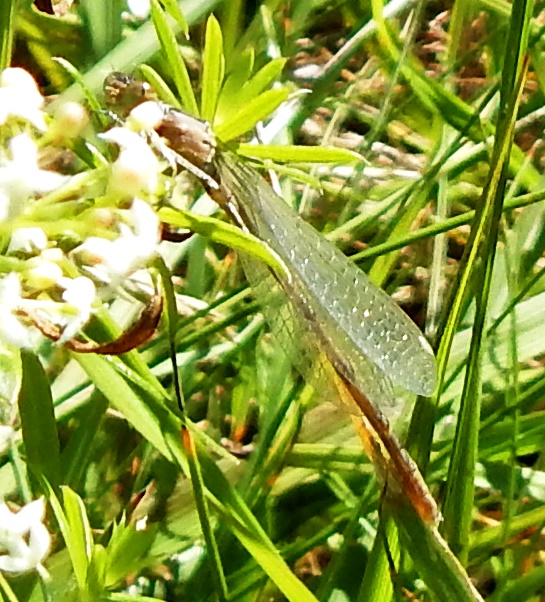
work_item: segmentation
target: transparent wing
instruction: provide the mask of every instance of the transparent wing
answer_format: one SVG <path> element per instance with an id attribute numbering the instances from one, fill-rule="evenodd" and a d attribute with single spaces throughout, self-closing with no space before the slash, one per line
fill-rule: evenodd
<path id="1" fill-rule="evenodd" d="M 370 385 L 369 379 L 379 377 L 380 370 L 393 382 L 417 394 L 432 395 L 436 386 L 436 365 L 431 348 L 417 327 L 384 291 L 375 286 L 364 273 L 335 247 L 291 210 L 254 169 L 227 151 L 217 154 L 217 166 L 221 183 L 232 193 L 243 222 L 252 233 L 266 242 L 282 259 L 292 275 L 292 303 L 299 317 L 306 312 L 313 316 L 315 334 L 322 345 L 329 345 L 338 357 L 349 366 L 354 378 L 367 381 L 363 390 L 367 392 Z M 283 283 L 284 290 L 289 286 Z"/>
<path id="2" fill-rule="evenodd" d="M 328 375 L 329 373 L 323 366 L 327 353 L 313 314 L 310 308 L 300 309 L 301 298 L 297 289 L 290 283 L 289 293 L 273 276 L 268 268 L 249 255 L 240 253 L 240 257 L 249 282 L 256 297 L 261 303 L 264 316 L 275 336 L 295 367 L 324 400 L 337 403 L 339 399 L 338 392 Z M 348 369 L 353 375 L 351 379 L 354 385 L 364 392 L 374 406 L 383 408 L 387 414 L 394 415 L 387 409 L 395 406 L 395 400 L 391 384 L 385 375 L 371 362 L 362 355 L 349 358 L 343 366 L 344 372 Z M 351 413 L 359 415 L 361 410 L 354 405 L 344 407 Z M 294 301 L 299 297 L 299 302 Z"/>

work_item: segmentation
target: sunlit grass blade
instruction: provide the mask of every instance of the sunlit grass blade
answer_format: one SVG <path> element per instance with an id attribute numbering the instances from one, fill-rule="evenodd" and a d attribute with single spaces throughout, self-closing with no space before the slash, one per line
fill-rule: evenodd
<path id="1" fill-rule="evenodd" d="M 43 476 L 55 491 L 61 483 L 60 443 L 54 413 L 51 391 L 47 376 L 39 358 L 33 352 L 24 350 L 22 354 L 22 381 L 18 401 L 28 466 L 38 476 Z M 43 454 L 46 449 L 48 454 Z"/>
<path id="2" fill-rule="evenodd" d="M 221 91 L 218 105 L 216 122 L 220 124 L 229 119 L 247 103 L 251 101 L 277 81 L 285 65 L 285 59 L 274 59 L 265 64 L 262 68 L 252 75 L 252 71 L 254 63 L 253 51 L 249 50 L 243 53 L 236 64 L 231 67 L 231 71 Z"/>
<path id="3" fill-rule="evenodd" d="M 161 0 L 166 12 L 175 20 L 180 30 L 187 39 L 189 32 L 189 25 L 178 3 L 174 0 Z"/>
<path id="4" fill-rule="evenodd" d="M 15 15 L 15 9 L 17 4 L 17 0 L 7 0 L 1 3 L 0 8 L 0 71 L 3 70 L 10 65 L 12 53 L 15 29 L 14 25 Z"/>
<path id="5" fill-rule="evenodd" d="M 90 0 L 83 0 L 80 6 L 83 22 L 91 48 L 89 48 L 96 58 L 101 58 L 121 41 L 123 27 L 122 14 L 123 2 L 119 0 L 100 1 Z"/>
<path id="6" fill-rule="evenodd" d="M 471 223 L 475 216 L 475 211 L 472 210 L 449 218 L 439 223 L 430 225 L 410 233 L 403 235 L 396 239 L 382 243 L 364 250 L 351 256 L 352 260 L 359 261 L 372 258 L 397 250 L 438 234 L 452 230 L 464 225 Z M 516 196 L 504 204 L 505 211 L 529 206 L 539 202 L 545 199 L 545 192 L 535 192 Z"/>
<path id="7" fill-rule="evenodd" d="M 282 271 L 286 269 L 281 259 L 261 241 L 250 234 L 243 232 L 238 228 L 215 218 L 206 217 L 188 212 L 167 207 L 160 210 L 160 215 L 163 222 L 179 228 L 187 228 L 209 238 L 214 241 L 248 253 L 256 257 L 274 269 Z"/>
<path id="8" fill-rule="evenodd" d="M 217 106 L 221 86 L 223 82 L 225 66 L 224 61 L 222 32 L 216 19 L 212 15 L 207 22 L 205 37 L 205 44 L 203 54 L 203 63 L 201 105 L 201 117 L 206 121 L 213 121 Z"/>
<path id="9" fill-rule="evenodd" d="M 181 417 L 181 442 L 187 461 L 194 494 L 194 498 L 203 534 L 210 560 L 210 567 L 215 586 L 215 593 L 220 601 L 226 601 L 229 597 L 225 576 L 208 506 L 205 495 L 205 487 L 198 454 L 193 435 L 188 427 L 188 423 L 176 359 L 176 347 L 175 342 L 178 318 L 175 294 L 168 268 L 161 258 L 155 262 L 162 279 L 167 305 L 167 325 L 174 382 L 174 388 Z"/>
<path id="10" fill-rule="evenodd" d="M 160 75 L 153 68 L 148 65 L 140 65 L 139 70 L 144 78 L 150 85 L 160 100 L 171 106 L 176 107 L 181 109 L 181 103 L 168 85 Z"/>
<path id="11" fill-rule="evenodd" d="M 471 288 L 471 282 L 475 282 L 476 274 L 480 274 L 479 286 L 475 288 L 476 310 L 467 371 L 462 395 L 460 411 L 447 482 L 447 493 L 444 508 L 445 520 L 444 531 L 455 552 L 463 561 L 467 560 L 469 536 L 473 510 L 475 466 L 478 442 L 478 427 L 480 418 L 482 337 L 486 321 L 488 296 L 496 247 L 498 225 L 501 215 L 515 121 L 527 67 L 524 57 L 524 49 L 527 42 L 527 27 L 532 13 L 527 4 L 513 13 L 518 17 L 511 22 L 509 46 L 520 48 L 519 53 L 506 53 L 502 86 L 502 100 L 506 109 L 498 125 L 487 185 L 483 194 L 481 208 L 467 248 L 461 279 L 462 284 L 457 291 L 457 300 L 462 298 Z M 452 330 L 447 327 L 445 334 L 449 334 Z"/>
<path id="12" fill-rule="evenodd" d="M 240 136 L 252 130 L 259 121 L 268 117 L 289 97 L 289 91 L 285 88 L 268 90 L 253 98 L 244 106 L 225 122 L 218 124 L 215 128 L 215 133 L 223 142 L 227 142 Z"/>
<path id="13" fill-rule="evenodd" d="M 170 68 L 171 75 L 182 103 L 187 112 L 193 115 L 199 115 L 199 111 L 197 103 L 186 66 L 178 46 L 175 35 L 169 24 L 165 13 L 157 0 L 151 0 L 151 12 L 154 25 L 160 44 Z"/>
<path id="14" fill-rule="evenodd" d="M 62 487 L 62 498 L 58 498 L 51 488 L 48 492 L 48 500 L 52 507 L 69 554 L 79 590 L 83 596 L 87 590 L 87 576 L 93 550 L 94 542 L 91 529 L 83 501 L 77 494 L 67 487 Z"/>
<path id="15" fill-rule="evenodd" d="M 336 147 L 321 146 L 317 147 L 307 147 L 295 145 L 259 145 L 242 143 L 237 146 L 237 154 L 249 158 L 269 159 L 277 163 L 331 163 L 348 164 L 361 161 L 362 157 L 350 150 Z"/>

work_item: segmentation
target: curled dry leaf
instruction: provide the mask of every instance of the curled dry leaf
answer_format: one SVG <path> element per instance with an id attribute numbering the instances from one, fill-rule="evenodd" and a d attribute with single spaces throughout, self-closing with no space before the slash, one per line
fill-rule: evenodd
<path id="1" fill-rule="evenodd" d="M 98 344 L 92 341 L 82 341 L 74 337 L 63 344 L 66 348 L 79 353 L 93 353 L 105 355 L 118 355 L 133 350 L 148 340 L 156 330 L 163 309 L 163 299 L 160 293 L 156 292 L 152 297 L 135 322 L 114 341 Z M 24 312 L 43 335 L 53 341 L 59 341 L 63 331 L 56 325 L 36 313 Z"/>

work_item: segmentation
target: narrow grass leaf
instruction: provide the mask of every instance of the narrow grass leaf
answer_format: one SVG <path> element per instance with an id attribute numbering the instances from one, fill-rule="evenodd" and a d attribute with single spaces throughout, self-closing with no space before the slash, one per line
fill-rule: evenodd
<path id="1" fill-rule="evenodd" d="M 227 76 L 221 90 L 218 100 L 214 121 L 220 123 L 227 120 L 233 112 L 237 110 L 237 105 L 236 101 L 241 91 L 250 78 L 254 66 L 255 54 L 253 48 L 248 48 L 241 53 L 234 65 L 228 65 Z"/>
<path id="2" fill-rule="evenodd" d="M 187 39 L 189 32 L 189 26 L 187 21 L 177 1 L 175 0 L 161 0 L 166 12 L 174 19 L 177 24 L 179 29 Z"/>
<path id="3" fill-rule="evenodd" d="M 193 489 L 195 503 L 199 517 L 202 531 L 209 557 L 209 562 L 216 595 L 220 601 L 225 602 L 229 599 L 229 594 L 218 546 L 212 524 L 212 520 L 205 497 L 205 487 L 196 446 L 192 434 L 187 428 L 183 427 L 181 433 L 182 446 L 186 456 L 188 463 L 191 481 Z"/>
<path id="4" fill-rule="evenodd" d="M 264 92 L 250 101 L 234 115 L 225 122 L 215 126 L 215 132 L 219 139 L 225 142 L 236 138 L 252 130 L 258 122 L 270 116 L 282 103 L 288 99 L 289 91 L 285 88 L 280 89 L 270 90 Z"/>
<path id="5" fill-rule="evenodd" d="M 85 592 L 87 577 L 93 546 L 93 538 L 83 502 L 79 496 L 69 488 L 61 487 L 62 503 L 51 488 L 48 491 L 48 500 L 51 505 L 69 555 L 80 592 Z"/>
<path id="6" fill-rule="evenodd" d="M 396 523 L 403 543 L 420 574 L 434 595 L 443 602 L 482 602 L 483 599 L 478 592 L 460 563 L 454 555 L 436 528 L 431 528 L 415 518 L 413 509 L 407 505 L 406 509 L 399 507 L 396 519 Z"/>
<path id="7" fill-rule="evenodd" d="M 248 551 L 284 595 L 291 602 L 318 602 L 313 594 L 295 577 L 270 540 L 263 537 L 264 532 L 251 529 L 230 512 L 223 512 L 223 505 L 216 505 L 216 509 L 220 514 L 221 519 L 232 531 L 240 542 Z"/>
<path id="8" fill-rule="evenodd" d="M 540 565 L 530 569 L 527 573 L 508 583 L 501 593 L 498 597 L 499 602 L 519 602 L 523 600 L 531 600 L 535 599 L 539 600 L 539 597 L 545 586 L 545 565 Z"/>
<path id="9" fill-rule="evenodd" d="M 489 555 L 496 552 L 497 548 L 497 543 L 503 535 L 503 524 L 499 524 L 488 528 L 473 532 L 470 537 L 470 558 L 473 562 L 485 555 Z M 542 524 L 545 520 L 545 505 L 541 505 L 536 508 L 521 513 L 513 518 L 510 524 L 509 534 L 511 538 L 523 533 L 526 529 L 531 529 L 537 524 Z"/>
<path id="10" fill-rule="evenodd" d="M 147 524 L 145 529 L 137 529 L 134 524 L 125 524 L 125 519 L 119 524 L 114 524 L 112 534 L 105 551 L 104 582 L 106 588 L 111 588 L 136 571 L 140 570 L 149 562 L 148 553 L 159 528 L 157 524 Z"/>
<path id="11" fill-rule="evenodd" d="M 61 471 L 60 446 L 49 381 L 39 358 L 31 351 L 23 350 L 21 354 L 22 368 L 22 381 L 18 401 L 23 437 L 28 466 L 38 475 L 43 475 L 55 490 L 59 487 Z"/>
<path id="12" fill-rule="evenodd" d="M 0 3 L 0 72 L 11 65 L 11 61 L 15 29 L 14 24 L 16 4 L 18 4 L 17 0 L 6 0 Z"/>
<path id="13" fill-rule="evenodd" d="M 178 109 L 182 109 L 181 103 L 168 85 L 160 75 L 150 65 L 140 65 L 139 70 L 143 77 L 150 85 L 160 100 L 169 105 Z"/>
<path id="14" fill-rule="evenodd" d="M 344 165 L 348 163 L 360 162 L 364 159 L 360 155 L 350 150 L 337 147 L 321 146 L 279 145 L 261 145 L 242 143 L 237 146 L 236 150 L 239 155 L 250 158 L 268 159 L 278 163 L 338 163 Z"/>
<path id="15" fill-rule="evenodd" d="M 160 273 L 167 303 L 168 336 L 170 345 L 172 368 L 174 376 L 174 386 L 179 408 L 182 413 L 181 420 L 181 443 L 188 464 L 195 502 L 203 535 L 208 553 L 210 568 L 215 587 L 215 593 L 220 601 L 226 601 L 229 597 L 226 580 L 208 506 L 205 495 L 205 486 L 196 446 L 192 434 L 187 425 L 187 421 L 176 359 L 176 346 L 175 342 L 178 318 L 176 301 L 174 289 L 168 268 L 162 259 L 157 259 L 155 264 Z"/>
<path id="16" fill-rule="evenodd" d="M 56 57 L 54 60 L 60 64 L 70 75 L 82 91 L 86 101 L 93 112 L 99 115 L 101 114 L 103 108 L 96 95 L 87 85 L 85 79 L 78 69 L 67 60 L 61 57 Z"/>
<path id="17" fill-rule="evenodd" d="M 107 602 L 163 602 L 163 598 L 159 598 L 144 596 L 121 593 L 108 593 L 104 599 Z"/>
<path id="18" fill-rule="evenodd" d="M 122 40 L 123 26 L 122 14 L 125 3 L 121 0 L 110 0 L 106 2 L 91 0 L 82 0 L 79 9 L 81 15 L 87 38 L 90 43 L 90 50 L 96 60 L 104 56 Z"/>
<path id="19" fill-rule="evenodd" d="M 229 4 L 223 4 L 221 8 L 220 17 L 222 25 L 223 34 L 225 41 L 225 55 L 228 59 L 233 53 L 234 48 L 240 38 L 241 30 L 247 15 L 246 3 L 242 0 L 230 0 Z"/>
<path id="20" fill-rule="evenodd" d="M 85 559 L 89 559 L 91 555 L 93 546 L 93 537 L 83 500 L 74 491 L 67 487 L 62 486 L 62 502 L 66 519 L 75 544 L 74 551 L 74 558 L 79 562 L 80 566 L 85 566 Z"/>
<path id="21" fill-rule="evenodd" d="M 5 602 L 20 602 L 19 598 L 12 589 L 2 573 L 0 573 L 0 590 L 5 596 Z"/>
<path id="22" fill-rule="evenodd" d="M 217 219 L 196 214 L 184 210 L 165 207 L 158 210 L 161 221 L 178 228 L 189 229 L 216 242 L 220 243 L 238 250 L 246 252 L 264 262 L 275 270 L 286 271 L 285 266 L 277 254 L 258 238 L 242 231 L 237 227 Z"/>
<path id="23" fill-rule="evenodd" d="M 456 554 L 465 562 L 467 558 L 474 497 L 475 464 L 477 456 L 481 398 L 482 339 L 485 326 L 489 291 L 496 248 L 498 225 L 501 215 L 516 116 L 525 75 L 521 50 L 519 54 L 506 52 L 503 76 L 507 82 L 502 84 L 502 101 L 505 108 L 498 123 L 488 182 L 484 191 L 480 212 L 466 251 L 463 279 L 467 284 L 456 295 L 461 294 L 474 283 L 476 306 L 468 364 L 461 401 L 460 410 L 447 481 L 447 493 L 444 508 L 444 531 Z M 518 20 L 512 20 L 510 34 L 511 42 L 506 47 L 520 47 L 521 33 L 524 28 L 524 20 L 531 18 L 523 12 Z"/>
<path id="24" fill-rule="evenodd" d="M 205 43 L 203 57 L 203 69 L 201 81 L 202 88 L 201 101 L 201 117 L 206 121 L 212 122 L 215 114 L 221 87 L 223 82 L 225 66 L 224 62 L 222 33 L 218 22 L 212 14 L 207 21 L 205 37 Z"/>
<path id="25" fill-rule="evenodd" d="M 198 116 L 199 112 L 197 102 L 192 87 L 189 75 L 175 36 L 166 16 L 157 0 L 151 0 L 150 4 L 151 8 L 151 14 L 160 45 L 170 69 L 171 75 L 185 110 L 192 115 Z"/>
<path id="26" fill-rule="evenodd" d="M 248 80 L 240 91 L 239 102 L 243 102 L 248 101 L 257 96 L 273 84 L 278 81 L 285 66 L 287 61 L 285 58 L 276 58 L 268 62 L 260 69 Z"/>
<path id="27" fill-rule="evenodd" d="M 81 410 L 79 423 L 70 439 L 63 449 L 63 483 L 79 491 L 84 485 L 92 456 L 93 442 L 107 410 L 107 402 L 99 392 L 91 395 L 89 404 Z"/>
<path id="28" fill-rule="evenodd" d="M 390 565 L 385 546 L 389 547 L 388 552 L 392 558 L 399 560 L 399 543 L 397 531 L 394 521 L 383 514 L 380 518 L 380 522 L 364 573 L 356 602 L 379 602 L 392 599 L 393 592 L 392 569 Z"/>
<path id="29" fill-rule="evenodd" d="M 472 210 L 449 218 L 439 223 L 424 227 L 410 233 L 401 235 L 393 240 L 378 244 L 365 250 L 351 256 L 352 261 L 359 261 L 376 257 L 382 255 L 444 232 L 450 231 L 467 224 L 471 223 L 475 216 L 475 211 Z M 545 200 L 545 192 L 538 192 L 520 195 L 505 203 L 504 208 L 506 211 L 522 207 L 526 207 Z"/>

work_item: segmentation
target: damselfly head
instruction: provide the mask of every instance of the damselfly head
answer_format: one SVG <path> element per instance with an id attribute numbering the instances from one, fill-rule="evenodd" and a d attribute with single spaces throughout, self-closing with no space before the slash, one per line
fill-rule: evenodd
<path id="1" fill-rule="evenodd" d="M 148 100 L 155 100 L 156 96 L 151 87 L 148 83 L 121 72 L 111 72 L 105 79 L 103 85 L 103 92 L 106 105 L 117 113 L 125 116 L 135 107 L 139 104 Z"/>

